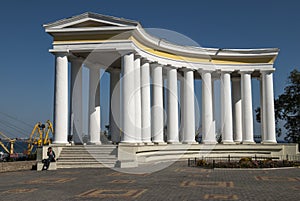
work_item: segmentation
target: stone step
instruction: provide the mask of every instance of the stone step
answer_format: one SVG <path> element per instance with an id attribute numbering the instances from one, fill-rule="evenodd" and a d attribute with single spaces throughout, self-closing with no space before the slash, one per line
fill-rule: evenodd
<path id="1" fill-rule="evenodd" d="M 60 158 L 56 161 L 62 162 L 60 161 L 82 161 L 80 162 L 85 161 L 96 161 L 103 162 L 107 161 L 108 162 L 112 162 L 117 160 L 117 158 Z"/>
<path id="2" fill-rule="evenodd" d="M 115 163 L 98 163 L 100 162 L 95 163 L 91 162 L 85 163 L 79 163 L 69 162 L 65 162 L 63 163 L 57 163 L 57 167 L 58 169 L 73 168 L 108 168 L 106 167 L 111 168 L 115 166 Z"/>
<path id="3" fill-rule="evenodd" d="M 117 160 L 117 150 L 116 146 L 110 145 L 104 145 L 94 146 L 96 145 L 81 146 L 75 145 L 77 146 L 65 147 L 63 148 L 58 158 L 57 163 L 57 168 L 63 169 L 64 168 L 95 168 L 110 167 L 114 167 Z"/>

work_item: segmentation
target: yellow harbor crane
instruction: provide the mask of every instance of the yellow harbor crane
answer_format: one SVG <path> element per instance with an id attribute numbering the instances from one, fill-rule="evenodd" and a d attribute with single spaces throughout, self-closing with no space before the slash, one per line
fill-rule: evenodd
<path id="1" fill-rule="evenodd" d="M 52 123 L 51 123 L 49 119 L 46 123 L 47 124 L 41 124 L 43 123 L 39 122 L 36 124 L 35 125 L 28 140 L 27 152 L 27 156 L 28 155 L 32 154 L 32 151 L 35 145 L 39 147 L 43 146 L 44 145 L 49 145 L 51 142 L 49 135 L 50 131 L 54 136 L 54 132 Z"/>
<path id="2" fill-rule="evenodd" d="M 14 144 L 16 140 L 17 139 L 11 139 L 4 134 L 5 133 L 0 132 L 0 135 L 6 140 L 10 143 L 10 147 L 8 150 L 7 146 L 4 145 L 3 142 L 0 141 L 0 146 L 2 146 L 2 147 L 8 154 L 13 155 L 14 153 Z"/>

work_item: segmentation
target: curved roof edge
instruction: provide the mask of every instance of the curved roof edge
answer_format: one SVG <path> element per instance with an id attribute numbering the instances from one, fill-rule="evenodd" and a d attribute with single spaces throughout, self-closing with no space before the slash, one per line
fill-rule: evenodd
<path id="1" fill-rule="evenodd" d="M 202 57 L 221 58 L 230 59 L 234 58 L 241 59 L 250 58 L 248 59 L 259 58 L 267 58 L 271 61 L 274 62 L 278 54 L 279 50 L 278 48 L 269 48 L 247 49 L 238 49 L 216 48 L 212 48 L 189 46 L 179 45 L 156 37 L 151 35 L 143 28 L 139 22 L 132 20 L 104 15 L 99 14 L 95 13 L 87 12 L 86 13 L 68 18 L 67 18 L 43 25 L 46 30 L 46 32 L 52 35 L 56 33 L 67 33 L 71 34 L 76 33 L 97 33 L 101 34 L 105 29 L 106 33 L 109 31 L 121 31 L 119 30 L 128 31 L 132 31 L 133 38 L 145 46 L 145 47 L 164 52 L 183 56 L 196 57 Z M 93 27 L 75 27 L 73 26 L 89 20 L 93 20 L 98 22 L 107 23 L 103 26 Z M 70 28 L 71 25 L 74 28 Z"/>

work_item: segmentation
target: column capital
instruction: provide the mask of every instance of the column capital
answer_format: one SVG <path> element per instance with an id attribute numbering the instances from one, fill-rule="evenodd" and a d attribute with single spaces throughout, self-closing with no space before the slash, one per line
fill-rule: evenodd
<path id="1" fill-rule="evenodd" d="M 198 72 L 203 73 L 212 73 L 216 71 L 215 69 L 198 69 Z"/>
<path id="2" fill-rule="evenodd" d="M 69 50 L 55 50 L 51 49 L 50 51 L 49 49 L 49 52 L 56 56 L 69 56 L 70 54 Z"/>
<path id="3" fill-rule="evenodd" d="M 261 69 L 260 72 L 262 74 L 269 74 L 275 72 L 275 68 L 271 68 L 273 69 Z"/>
<path id="4" fill-rule="evenodd" d="M 157 62 L 150 62 L 150 66 L 153 67 L 163 67 L 163 65 Z"/>
<path id="5" fill-rule="evenodd" d="M 252 69 L 242 69 L 237 72 L 240 74 L 250 74 L 254 72 L 254 70 Z"/>
<path id="6" fill-rule="evenodd" d="M 218 70 L 220 73 L 231 73 L 235 71 L 234 69 L 222 69 Z"/>
<path id="7" fill-rule="evenodd" d="M 185 67 L 183 67 L 179 69 L 183 72 L 193 71 L 196 70 L 191 68 Z"/>

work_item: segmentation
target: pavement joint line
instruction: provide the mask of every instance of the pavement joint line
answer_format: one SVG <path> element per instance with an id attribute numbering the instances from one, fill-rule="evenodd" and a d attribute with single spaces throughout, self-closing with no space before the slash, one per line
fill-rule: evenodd
<path id="1" fill-rule="evenodd" d="M 287 181 L 291 182 L 300 181 L 300 178 L 296 177 L 288 177 L 272 176 L 255 176 L 255 179 L 259 181 Z"/>
<path id="2" fill-rule="evenodd" d="M 205 194 L 204 197 L 205 200 L 209 199 L 212 200 L 210 199 L 217 200 L 238 200 L 238 196 L 236 195 L 232 195 L 216 194 Z"/>
<path id="3" fill-rule="evenodd" d="M 39 179 L 27 181 L 23 183 L 28 184 L 47 184 L 51 185 L 60 183 L 64 183 L 72 181 L 76 179 L 77 178 L 39 178 Z"/>
<path id="4" fill-rule="evenodd" d="M 179 185 L 182 187 L 203 187 L 207 188 L 212 187 L 229 188 L 233 188 L 234 187 L 234 183 L 232 181 L 228 182 L 224 182 L 208 181 L 184 181 Z"/>
<path id="5" fill-rule="evenodd" d="M 143 194 L 143 193 L 147 191 L 147 189 L 94 189 L 90 190 L 81 194 L 77 195 L 77 197 L 88 198 L 92 198 L 90 197 L 97 198 L 136 198 Z"/>
<path id="6" fill-rule="evenodd" d="M 107 183 L 110 183 L 123 184 L 135 183 L 137 181 L 135 180 L 113 180 Z"/>
<path id="7" fill-rule="evenodd" d="M 35 191 L 39 189 L 36 188 L 18 188 L 14 189 L 10 189 L 2 192 L 3 193 L 17 194 L 22 193 L 30 193 Z"/>

